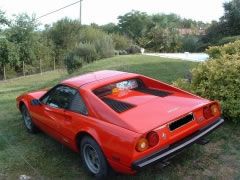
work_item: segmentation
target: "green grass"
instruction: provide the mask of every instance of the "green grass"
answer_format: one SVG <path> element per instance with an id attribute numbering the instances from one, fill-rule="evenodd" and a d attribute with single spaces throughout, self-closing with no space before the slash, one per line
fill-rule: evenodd
<path id="1" fill-rule="evenodd" d="M 42 133 L 34 135 L 28 134 L 25 130 L 22 123 L 20 114 L 16 108 L 15 102 L 15 98 L 22 93 L 28 91 L 52 86 L 61 80 L 70 76 L 64 71 L 56 71 L 32 76 L 19 78 L 5 82 L 0 82 L 0 179 L 18 179 L 19 176 L 24 174 L 33 177 L 33 179 L 91 179 L 81 167 L 79 155 L 68 149 L 46 135 Z M 169 166 L 162 169 L 159 165 L 152 166 L 133 176 L 118 175 L 115 179 L 212 179 L 240 179 L 240 133 L 237 128 L 230 124 L 226 124 L 221 128 L 210 136 L 211 142 L 205 146 L 195 145 L 174 158 Z M 98 61 L 83 67 L 77 74 L 104 69 L 113 69 L 139 73 L 170 83 L 178 78 L 182 78 L 193 67 L 197 65 L 197 63 L 185 61 L 144 56 L 122 56 Z"/>

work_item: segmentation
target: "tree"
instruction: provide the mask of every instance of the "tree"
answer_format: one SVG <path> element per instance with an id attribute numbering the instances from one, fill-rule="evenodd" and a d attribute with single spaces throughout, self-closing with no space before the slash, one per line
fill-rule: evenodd
<path id="1" fill-rule="evenodd" d="M 14 70 L 19 71 L 23 70 L 23 74 L 25 74 L 22 64 L 33 64 L 36 60 L 36 56 L 34 51 L 34 47 L 37 42 L 36 43 L 35 34 L 35 29 L 36 31 L 38 25 L 35 20 L 34 16 L 32 17 L 31 17 L 26 14 L 21 14 L 17 16 L 16 15 L 15 19 L 11 25 L 11 28 L 6 31 L 7 36 L 10 42 L 14 43 L 15 44 L 19 47 L 19 60 L 21 63 L 16 66 Z"/>
<path id="2" fill-rule="evenodd" d="M 149 33 L 146 34 L 146 36 L 140 39 L 141 45 L 143 47 L 151 50 L 157 52 L 176 52 L 180 47 L 180 40 L 179 35 L 177 29 L 173 28 L 164 28 L 156 26 L 157 27 L 152 28 Z"/>
<path id="3" fill-rule="evenodd" d="M 112 34 L 111 36 L 113 40 L 115 50 L 125 50 L 130 47 L 130 46 L 132 43 L 130 39 L 123 35 L 117 34 Z"/>
<path id="4" fill-rule="evenodd" d="M 34 66 L 38 69 L 41 74 L 44 70 L 50 70 L 55 69 L 55 65 L 54 58 L 55 54 L 54 53 L 54 46 L 52 40 L 47 38 L 44 33 L 40 32 L 36 32 L 34 37 L 35 39 L 34 50 L 36 58 L 36 60 L 34 64 L 32 65 Z"/>
<path id="5" fill-rule="evenodd" d="M 114 33 L 118 33 L 119 31 L 118 26 L 117 26 L 113 23 L 108 23 L 108 24 L 100 26 L 101 29 L 106 32 L 111 34 Z"/>
<path id="6" fill-rule="evenodd" d="M 0 38 L 0 63 L 1 67 L 3 70 L 3 74 L 5 81 L 6 79 L 6 65 L 8 64 L 13 65 L 17 63 L 18 61 L 18 53 L 17 49 L 14 44 L 10 42 L 5 38 Z"/>
<path id="7" fill-rule="evenodd" d="M 187 35 L 189 36 L 185 36 L 181 38 L 182 45 L 181 47 L 181 51 L 184 52 L 195 52 L 197 50 L 198 46 L 199 37 L 191 35 Z"/>
<path id="8" fill-rule="evenodd" d="M 76 44 L 78 44 L 80 41 L 80 30 L 82 27 L 77 20 L 72 20 L 67 18 L 63 18 L 65 19 L 62 19 L 53 24 L 49 29 L 47 29 L 45 33 L 46 33 L 48 38 L 51 39 L 55 47 L 54 48 L 55 53 L 56 57 L 57 63 L 62 64 L 64 61 L 64 55 L 71 51 L 71 50 L 75 48 Z"/>
<path id="9" fill-rule="evenodd" d="M 175 14 L 171 13 L 173 14 L 156 14 L 151 17 L 152 20 L 154 24 L 154 26 L 157 26 L 165 29 L 166 28 L 176 28 L 180 27 L 181 23 L 181 18 Z"/>
<path id="10" fill-rule="evenodd" d="M 9 21 L 6 17 L 4 12 L 0 10 L 0 27 L 5 25 L 9 25 L 10 22 Z M 1 33 L 1 28 L 0 31 Z"/>
<path id="11" fill-rule="evenodd" d="M 240 0 L 232 0 L 232 1 L 224 3 L 224 16 L 220 19 L 223 24 L 225 27 L 228 36 L 229 35 L 240 35 Z"/>
<path id="12" fill-rule="evenodd" d="M 152 23 L 151 19 L 146 13 L 137 11 L 133 11 L 131 12 L 124 14 L 126 15 L 120 16 L 118 17 L 119 23 L 118 22 L 119 31 L 123 34 L 124 34 L 133 39 L 136 40 L 141 37 L 149 30 L 152 25 Z"/>
<path id="13" fill-rule="evenodd" d="M 206 35 L 201 38 L 201 40 L 205 45 L 202 47 L 206 48 L 210 45 L 216 45 L 221 44 L 218 42 L 221 42 L 223 38 L 233 36 L 240 35 L 240 0 L 232 0 L 232 1 L 224 3 L 224 15 L 221 17 L 219 22 L 215 21 L 213 21 L 207 30 Z"/>

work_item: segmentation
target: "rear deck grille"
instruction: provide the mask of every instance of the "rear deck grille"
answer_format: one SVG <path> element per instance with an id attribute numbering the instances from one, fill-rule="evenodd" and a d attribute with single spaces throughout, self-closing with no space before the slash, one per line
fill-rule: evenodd
<path id="1" fill-rule="evenodd" d="M 134 89 L 136 90 L 143 93 L 154 95 L 154 96 L 165 97 L 171 94 L 171 93 L 168 92 L 155 89 L 145 88 L 136 88 L 138 89 Z"/>
<path id="2" fill-rule="evenodd" d="M 190 114 L 174 122 L 169 125 L 169 129 L 172 131 L 186 124 L 194 119 L 193 114 Z"/>
<path id="3" fill-rule="evenodd" d="M 103 100 L 103 101 L 115 111 L 119 113 L 123 112 L 132 108 L 135 107 L 134 105 L 124 102 L 108 98 L 105 97 L 101 99 Z"/>

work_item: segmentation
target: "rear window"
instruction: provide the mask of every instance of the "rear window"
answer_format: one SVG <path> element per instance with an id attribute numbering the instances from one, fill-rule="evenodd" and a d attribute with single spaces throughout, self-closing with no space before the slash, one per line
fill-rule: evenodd
<path id="1" fill-rule="evenodd" d="M 137 89 L 143 86 L 144 86 L 142 80 L 138 79 L 127 79 L 129 80 L 125 80 L 110 84 L 99 88 L 93 91 L 97 96 L 101 97 L 111 94 L 115 92 L 118 92 L 124 90 L 128 90 Z"/>

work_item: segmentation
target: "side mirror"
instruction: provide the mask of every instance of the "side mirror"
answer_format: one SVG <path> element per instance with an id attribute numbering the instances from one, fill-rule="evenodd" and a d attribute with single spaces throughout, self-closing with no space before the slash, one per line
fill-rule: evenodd
<path id="1" fill-rule="evenodd" d="M 31 100 L 31 105 L 35 106 L 40 105 L 41 105 L 41 104 L 40 100 L 36 99 L 32 99 L 34 100 Z"/>

